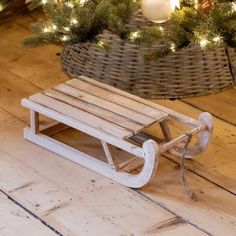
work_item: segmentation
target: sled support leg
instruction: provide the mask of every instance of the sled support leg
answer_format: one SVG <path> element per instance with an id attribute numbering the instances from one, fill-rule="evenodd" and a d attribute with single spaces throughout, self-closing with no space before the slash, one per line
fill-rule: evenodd
<path id="1" fill-rule="evenodd" d="M 166 141 L 167 142 L 173 139 L 168 125 L 168 121 L 166 120 L 162 120 L 164 121 L 160 122 L 160 126 L 163 133 L 164 137 Z"/>
<path id="2" fill-rule="evenodd" d="M 112 169 L 117 171 L 118 169 L 119 171 L 119 166 L 117 161 L 115 157 L 115 151 L 113 146 L 109 144 L 102 140 L 101 139 L 102 146 L 106 156 L 108 163 L 111 168 Z"/>
<path id="3" fill-rule="evenodd" d="M 30 110 L 30 125 L 32 133 L 36 134 L 39 133 L 39 113 L 33 110 Z"/>

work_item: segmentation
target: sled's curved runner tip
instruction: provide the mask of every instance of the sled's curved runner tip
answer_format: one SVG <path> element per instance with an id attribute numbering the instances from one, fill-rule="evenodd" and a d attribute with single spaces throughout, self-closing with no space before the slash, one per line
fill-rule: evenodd
<path id="1" fill-rule="evenodd" d="M 204 112 L 200 114 L 199 119 L 201 126 L 200 125 L 201 130 L 199 133 L 199 137 L 197 141 L 192 147 L 187 149 L 184 158 L 189 159 L 191 159 L 198 155 L 199 155 L 204 152 L 207 148 L 207 147 L 210 142 L 214 127 L 213 120 L 213 118 L 211 114 L 207 112 Z M 169 150 L 172 154 L 179 156 L 182 156 L 183 150 L 183 148 L 174 147 Z"/>
<path id="2" fill-rule="evenodd" d="M 198 121 L 169 109 L 158 105 L 110 86 L 93 80 L 82 75 L 79 79 L 72 79 L 51 89 L 31 96 L 27 99 L 22 99 L 22 105 L 30 109 L 31 119 L 31 127 L 24 130 L 24 138 L 54 152 L 62 156 L 128 187 L 137 188 L 141 187 L 148 183 L 155 175 L 157 168 L 159 157 L 164 153 L 168 151 L 180 156 L 182 152 L 181 145 L 187 141 L 189 136 L 194 136 L 199 134 L 199 139 L 194 146 L 186 151 L 186 158 L 191 158 L 204 151 L 209 143 L 213 127 L 212 116 L 208 113 L 202 113 Z M 75 149 L 56 140 L 42 133 L 39 124 L 39 113 L 51 118 L 59 122 L 88 134 L 89 135 L 101 140 L 101 142 L 107 162 L 101 161 L 92 156 Z M 174 138 L 171 131 L 170 120 L 179 122 L 189 126 L 191 130 L 184 131 L 182 135 Z M 145 132 L 145 128 L 153 125 L 160 125 L 163 135 L 162 139 L 152 136 Z M 130 154 L 127 159 L 118 158 L 116 147 Z"/>

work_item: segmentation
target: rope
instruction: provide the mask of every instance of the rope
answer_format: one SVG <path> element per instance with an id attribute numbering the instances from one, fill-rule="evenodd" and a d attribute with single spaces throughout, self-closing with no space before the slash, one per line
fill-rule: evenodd
<path id="1" fill-rule="evenodd" d="M 188 137 L 188 138 L 184 146 L 182 156 L 181 154 L 180 165 L 181 181 L 184 188 L 184 189 L 191 200 L 196 201 L 197 201 L 197 198 L 195 194 L 190 188 L 185 177 L 185 167 L 184 165 L 185 157 L 187 150 L 192 138 L 192 134 L 187 132 L 185 133 Z"/>

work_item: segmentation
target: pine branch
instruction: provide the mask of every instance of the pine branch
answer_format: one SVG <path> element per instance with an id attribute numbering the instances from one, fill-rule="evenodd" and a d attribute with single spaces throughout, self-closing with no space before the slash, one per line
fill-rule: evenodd
<path id="1" fill-rule="evenodd" d="M 104 48 L 106 44 L 103 39 L 98 37 L 104 30 L 108 30 L 120 36 L 121 38 L 143 46 L 148 46 L 150 50 L 145 57 L 153 60 L 175 52 L 192 43 L 198 44 L 203 49 L 211 49 L 220 45 L 236 47 L 236 0 L 214 0 L 213 6 L 207 12 L 199 8 L 195 8 L 195 0 L 181 0 L 181 8 L 175 10 L 172 15 L 168 25 L 162 28 L 158 25 L 144 28 L 140 30 L 137 24 L 137 31 L 130 32 L 128 24 L 132 18 L 137 16 L 140 8 L 140 0 L 88 0 L 83 4 L 75 0 L 63 0 L 55 4 L 49 2 L 43 5 L 43 9 L 49 20 L 44 21 L 40 20 L 31 26 L 32 31 L 37 35 L 23 41 L 23 46 L 28 47 L 35 47 L 50 44 L 57 44 L 65 45 L 70 43 L 91 41 Z M 164 41 L 167 43 L 158 51 L 152 51 L 152 45 Z M 34 0 L 32 7 L 37 6 L 41 0 Z"/>

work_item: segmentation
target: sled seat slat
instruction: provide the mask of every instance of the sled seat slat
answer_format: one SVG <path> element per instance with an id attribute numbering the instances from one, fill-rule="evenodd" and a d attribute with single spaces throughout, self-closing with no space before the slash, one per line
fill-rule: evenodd
<path id="1" fill-rule="evenodd" d="M 149 125 L 150 121 L 159 121 L 163 119 L 164 118 L 166 118 L 167 114 L 155 108 L 153 108 L 130 98 L 117 93 L 111 90 L 114 87 L 103 85 L 103 84 L 99 86 L 91 83 L 93 83 L 92 79 L 84 77 L 85 76 L 80 76 L 80 79 L 75 79 L 67 81 L 66 84 L 81 91 L 85 91 L 86 93 L 91 94 L 101 99 L 105 102 L 105 101 L 114 104 L 118 105 L 123 108 L 122 111 L 122 115 L 127 115 L 127 109 L 128 109 L 130 113 L 132 111 L 139 115 L 137 118 L 138 123 L 139 122 L 143 122 L 144 125 Z M 134 119 L 135 117 L 130 116 L 130 118 Z M 86 81 L 84 81 L 84 78 L 86 78 Z M 98 83 L 100 82 L 95 81 Z"/>
<path id="2" fill-rule="evenodd" d="M 123 139 L 127 138 L 132 136 L 134 134 L 132 132 L 115 124 L 109 122 L 105 120 L 83 111 L 63 102 L 57 100 L 46 95 L 42 93 L 37 93 L 37 94 L 30 96 L 29 99 L 30 100 L 45 107 L 60 113 L 66 116 L 74 119 L 78 121 L 79 122 L 84 123 L 90 126 L 106 133 L 108 133 L 118 138 Z"/>
<path id="3" fill-rule="evenodd" d="M 45 90 L 45 94 L 50 97 L 54 98 L 67 104 L 69 104 L 76 108 L 80 109 L 84 111 L 94 115 L 100 118 L 110 122 L 118 125 L 124 128 L 133 132 L 133 133 L 137 133 L 141 130 L 143 129 L 143 125 L 136 122 L 129 118 L 125 117 L 113 112 L 101 107 L 99 107 L 93 104 L 86 101 L 87 100 L 77 99 L 76 97 L 72 96 L 68 93 L 64 93 L 61 91 L 55 89 L 51 89 L 46 91 Z"/>
<path id="4" fill-rule="evenodd" d="M 79 79 L 84 81 L 97 87 L 105 89 L 114 93 L 130 99 L 146 106 L 146 110 L 150 108 L 154 109 L 162 114 L 168 114 L 169 118 L 177 120 L 186 124 L 192 127 L 197 127 L 201 125 L 201 124 L 202 123 L 197 120 L 190 118 L 190 117 L 180 113 L 176 112 L 175 111 L 168 108 L 152 102 L 148 100 L 144 99 L 132 94 L 114 87 L 107 84 L 102 83 L 96 80 L 94 80 L 86 76 L 79 76 Z M 145 110 L 144 110 L 142 111 L 147 111 Z"/>
<path id="5" fill-rule="evenodd" d="M 113 102 L 108 100 L 104 98 L 91 93 L 89 91 L 85 91 L 78 89 L 80 88 L 73 87 L 67 84 L 61 84 L 53 88 L 56 90 L 73 97 L 77 99 L 96 106 L 97 107 L 111 112 L 125 118 L 130 120 L 134 123 L 140 124 L 141 125 L 145 127 L 147 127 L 154 123 L 161 118 L 167 115 L 160 116 L 160 114 L 157 120 L 153 118 L 136 111 L 132 109 L 132 106 L 128 107 L 124 107 L 122 100 L 118 103 Z M 72 81 L 77 82 L 77 78 Z"/>

